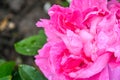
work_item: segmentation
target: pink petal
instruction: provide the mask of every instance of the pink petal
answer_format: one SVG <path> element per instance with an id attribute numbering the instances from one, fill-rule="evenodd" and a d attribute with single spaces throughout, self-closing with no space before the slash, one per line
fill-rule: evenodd
<path id="1" fill-rule="evenodd" d="M 106 33 L 101 31 L 98 35 L 97 38 L 97 47 L 100 49 L 104 49 L 108 47 L 107 44 L 107 43 L 109 39 L 109 38 Z M 101 46 L 101 44 L 102 44 L 102 45 Z"/>
<path id="2" fill-rule="evenodd" d="M 84 44 L 84 48 L 83 48 L 86 56 L 91 58 L 93 62 L 94 61 L 97 59 L 98 55 L 97 53 L 96 55 L 97 49 L 97 47 L 95 46 L 96 45 L 91 42 L 87 42 Z"/>
<path id="3" fill-rule="evenodd" d="M 85 43 L 89 41 L 92 41 L 94 37 L 92 36 L 94 35 L 90 34 L 87 30 L 80 30 L 80 33 L 79 34 L 81 38 L 83 43 Z"/>
<path id="4" fill-rule="evenodd" d="M 109 74 L 110 78 L 109 80 L 120 80 L 120 67 L 113 68 L 109 67 L 109 72 L 110 76 Z"/>
<path id="5" fill-rule="evenodd" d="M 67 35 L 60 38 L 64 39 L 63 40 L 65 44 L 71 53 L 75 55 L 79 55 L 81 51 L 83 44 L 82 46 L 81 37 L 80 36 L 76 34 L 69 30 L 67 30 Z"/>
<path id="6" fill-rule="evenodd" d="M 101 72 L 99 78 L 99 80 L 110 80 L 109 69 L 108 71 L 108 66 L 106 66 Z"/>
<path id="7" fill-rule="evenodd" d="M 59 68 L 59 64 L 61 63 L 58 62 L 60 58 L 57 58 L 59 57 L 57 56 L 62 57 L 58 55 L 61 54 L 60 50 L 61 52 L 64 48 L 64 47 L 62 43 L 57 43 L 54 45 L 49 44 L 51 43 L 46 43 L 43 48 L 38 51 L 40 53 L 34 57 L 36 58 L 35 61 L 35 62 L 40 69 L 43 73 L 48 79 L 49 80 L 71 80 L 69 78 L 65 78 L 67 77 L 63 74 L 61 74 L 57 73 L 57 68 Z M 61 45 L 61 46 L 57 46 L 57 45 Z M 62 45 L 63 47 L 61 47 Z"/>
<path id="8" fill-rule="evenodd" d="M 114 13 L 119 9 L 120 9 L 120 3 L 116 0 L 112 0 L 108 2 L 108 9 Z"/>
<path id="9" fill-rule="evenodd" d="M 79 0 L 72 0 L 71 5 L 70 3 L 70 7 L 77 10 L 77 9 L 81 11 L 83 11 L 89 8 L 97 7 L 102 9 L 106 9 L 107 1 L 108 0 L 83 0 L 85 1 Z"/>
<path id="10" fill-rule="evenodd" d="M 52 73 L 52 70 L 50 68 L 50 64 L 48 60 L 50 47 L 50 44 L 46 44 L 45 46 L 44 44 L 44 47 L 38 51 L 40 53 L 34 57 L 36 58 L 35 61 L 36 64 L 44 74 L 45 76 L 49 78 L 50 77 L 54 74 L 50 74 Z"/>
<path id="11" fill-rule="evenodd" d="M 75 72 L 71 72 L 69 75 L 72 77 L 77 78 L 88 78 L 100 72 L 107 64 L 109 60 L 110 56 L 110 54 L 108 53 L 106 53 L 104 54 L 99 57 L 98 58 L 90 67 L 83 69 L 85 68 L 78 70 L 80 71 Z"/>
<path id="12" fill-rule="evenodd" d="M 51 24 L 50 25 L 50 21 L 45 19 L 41 19 L 41 21 L 39 21 L 35 24 L 39 27 L 44 27 L 45 33 L 47 37 L 47 41 L 53 41 L 51 42 L 57 41 L 55 42 L 60 41 L 59 37 L 57 35 L 58 32 L 56 31 L 54 26 Z M 54 27 L 54 28 L 53 29 L 53 27 Z M 53 32 L 54 32 L 54 33 L 53 34 Z"/>

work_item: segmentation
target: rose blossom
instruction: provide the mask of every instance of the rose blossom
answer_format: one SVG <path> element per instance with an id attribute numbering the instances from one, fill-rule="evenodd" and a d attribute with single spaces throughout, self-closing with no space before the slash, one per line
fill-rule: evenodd
<path id="1" fill-rule="evenodd" d="M 115 0 L 113 0 L 109 2 L 107 2 L 107 0 L 72 0 L 70 4 L 70 6 L 65 8 L 58 5 L 53 5 L 49 10 L 50 19 L 41 19 L 41 21 L 38 21 L 36 25 L 39 27 L 44 27 L 48 42 L 43 46 L 43 48 L 38 51 L 39 55 L 35 56 L 36 60 L 35 61 L 37 65 L 43 73 L 48 79 L 49 80 L 120 80 L 120 28 L 120 3 L 119 3 Z"/>

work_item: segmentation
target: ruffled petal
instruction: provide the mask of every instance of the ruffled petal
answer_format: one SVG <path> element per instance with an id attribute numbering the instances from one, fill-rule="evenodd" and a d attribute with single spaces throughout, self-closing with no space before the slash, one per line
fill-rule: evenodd
<path id="1" fill-rule="evenodd" d="M 88 78 L 98 73 L 103 69 L 104 69 L 104 68 L 107 64 L 111 55 L 112 54 L 106 53 L 104 54 L 97 58 L 97 59 L 90 67 L 83 69 L 85 68 L 78 70 L 80 71 L 75 72 L 71 72 L 69 75 L 72 77 L 77 78 Z"/>
<path id="2" fill-rule="evenodd" d="M 71 5 L 70 3 L 70 8 L 77 9 L 81 11 L 83 11 L 87 9 L 96 7 L 101 9 L 105 9 L 106 10 L 107 9 L 106 4 L 107 6 L 107 0 L 83 0 L 85 1 L 79 0 L 72 0 Z"/>

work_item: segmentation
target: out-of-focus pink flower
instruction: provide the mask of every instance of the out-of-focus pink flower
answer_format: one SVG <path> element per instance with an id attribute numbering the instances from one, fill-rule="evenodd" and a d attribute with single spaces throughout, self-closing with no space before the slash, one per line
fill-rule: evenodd
<path id="1" fill-rule="evenodd" d="M 120 3 L 115 0 L 114 0 L 107 2 L 107 0 L 83 0 L 85 1 L 79 0 L 73 0 L 70 4 L 70 6 L 65 8 L 58 5 L 53 5 L 48 12 L 50 16 L 50 19 L 41 19 L 41 21 L 38 21 L 36 25 L 39 27 L 44 27 L 48 42 L 45 44 L 43 48 L 38 51 L 39 55 L 35 56 L 36 60 L 35 61 L 37 65 L 43 73 L 48 79 L 49 80 L 120 80 L 120 28 Z"/>

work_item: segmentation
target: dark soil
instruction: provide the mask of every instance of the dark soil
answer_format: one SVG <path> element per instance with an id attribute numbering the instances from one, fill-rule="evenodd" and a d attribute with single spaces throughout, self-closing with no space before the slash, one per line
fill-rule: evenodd
<path id="1" fill-rule="evenodd" d="M 22 39 L 35 34 L 39 31 L 39 28 L 36 27 L 35 24 L 39 19 L 40 18 L 49 18 L 47 14 L 44 10 L 44 5 L 48 2 L 52 4 L 54 3 L 58 3 L 61 1 L 59 0 L 11 0 L 0 0 L 0 59 L 4 59 L 9 61 L 10 60 L 16 61 L 17 64 L 21 64 L 22 63 L 26 64 L 33 65 L 34 61 L 34 57 L 24 56 L 17 53 L 14 48 L 14 44 Z"/>

